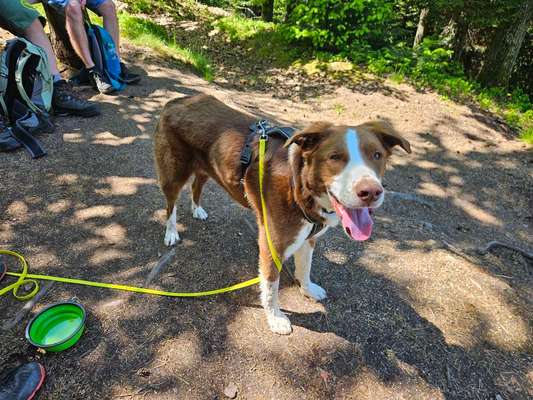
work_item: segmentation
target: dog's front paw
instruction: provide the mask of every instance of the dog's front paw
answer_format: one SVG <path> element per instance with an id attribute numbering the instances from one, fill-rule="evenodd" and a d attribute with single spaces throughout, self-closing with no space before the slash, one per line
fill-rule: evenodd
<path id="1" fill-rule="evenodd" d="M 201 207 L 200 206 L 196 207 L 193 206 L 192 210 L 192 214 L 193 218 L 201 220 L 206 220 L 208 217 L 208 215 L 206 211 Z"/>
<path id="2" fill-rule="evenodd" d="M 181 241 L 180 237 L 176 229 L 167 229 L 165 235 L 164 242 L 166 246 L 172 246 Z"/>
<path id="3" fill-rule="evenodd" d="M 314 283 L 310 282 L 308 286 L 304 287 L 300 287 L 300 292 L 305 296 L 313 299 L 319 301 L 324 299 L 327 297 L 326 292 L 322 287 Z"/>
<path id="4" fill-rule="evenodd" d="M 267 316 L 269 326 L 272 332 L 282 335 L 287 335 L 291 333 L 292 329 L 290 321 L 285 314 L 281 312 L 277 314 L 272 314 Z"/>

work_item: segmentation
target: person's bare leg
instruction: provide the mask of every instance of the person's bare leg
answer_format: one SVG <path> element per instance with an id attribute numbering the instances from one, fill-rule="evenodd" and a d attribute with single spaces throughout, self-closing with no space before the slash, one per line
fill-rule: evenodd
<path id="1" fill-rule="evenodd" d="M 82 8 L 80 2 L 77 0 L 70 0 L 68 4 L 65 6 L 66 24 L 67 32 L 68 32 L 73 49 L 82 61 L 87 69 L 91 69 L 95 65 L 90 53 L 88 39 L 84 26 Z"/>
<path id="2" fill-rule="evenodd" d="M 43 27 L 41 23 L 38 19 L 35 19 L 33 23 L 29 27 L 24 30 L 24 37 L 29 41 L 43 48 L 47 55 L 50 69 L 51 73 L 56 76 L 60 75 L 57 64 L 55 55 L 50 42 L 44 31 Z"/>
<path id="3" fill-rule="evenodd" d="M 111 36 L 115 44 L 117 54 L 120 58 L 119 28 L 117 16 L 116 9 L 115 5 L 112 0 L 107 0 L 97 8 L 98 13 L 103 17 L 104 28 Z"/>

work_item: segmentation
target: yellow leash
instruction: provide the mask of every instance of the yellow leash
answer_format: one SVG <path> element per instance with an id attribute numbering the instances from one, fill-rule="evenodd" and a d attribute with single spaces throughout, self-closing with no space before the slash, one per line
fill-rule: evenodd
<path id="1" fill-rule="evenodd" d="M 12 291 L 14 297 L 19 300 L 27 300 L 36 295 L 39 290 L 39 285 L 37 280 L 44 280 L 95 287 L 127 291 L 131 292 L 173 297 L 198 297 L 214 295 L 234 291 L 260 283 L 260 278 L 258 277 L 233 285 L 227 287 L 207 291 L 195 292 L 172 292 L 146 288 L 117 284 L 90 281 L 86 280 L 28 273 L 28 265 L 24 257 L 20 254 L 16 252 L 8 250 L 0 250 L 0 254 L 4 254 L 18 258 L 22 269 L 21 272 L 7 272 L 6 274 L 10 276 L 18 277 L 17 281 L 0 290 L 0 296 Z M 259 143 L 259 185 L 264 225 L 268 244 L 273 261 L 280 272 L 282 268 L 282 264 L 273 245 L 268 227 L 266 203 L 264 199 L 263 191 L 264 169 L 264 161 L 266 149 L 267 136 L 261 136 Z M 17 294 L 21 285 L 32 284 L 33 288 L 30 292 L 24 295 Z"/>
<path id="2" fill-rule="evenodd" d="M 264 159 L 266 151 L 267 136 L 263 134 L 260 138 L 259 145 L 259 186 L 261 203 L 263 218 L 263 223 L 265 230 L 268 245 L 271 255 L 272 259 L 276 266 L 280 273 L 282 269 L 282 264 L 279 258 L 270 236 L 270 232 L 268 228 L 268 220 L 266 204 L 264 197 L 263 189 L 264 171 Z"/>

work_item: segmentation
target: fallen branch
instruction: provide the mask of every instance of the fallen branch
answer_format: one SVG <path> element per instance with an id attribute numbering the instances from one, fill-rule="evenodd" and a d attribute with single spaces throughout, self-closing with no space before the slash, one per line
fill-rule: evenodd
<path id="1" fill-rule="evenodd" d="M 23 319 L 32 309 L 35 305 L 48 291 L 54 284 L 56 282 L 47 282 L 42 285 L 40 289 L 35 296 L 26 303 L 17 313 L 11 321 L 7 321 L 0 327 L 0 331 L 1 330 L 7 331 L 12 329 L 18 325 Z"/>
<path id="2" fill-rule="evenodd" d="M 502 247 L 510 249 L 515 251 L 521 254 L 525 257 L 531 260 L 533 260 L 533 252 L 530 252 L 515 246 L 507 244 L 497 241 L 490 241 L 485 247 L 478 249 L 478 252 L 483 255 L 486 254 L 491 250 L 496 247 Z"/>
<path id="3" fill-rule="evenodd" d="M 144 283 L 144 286 L 148 286 L 155 277 L 159 274 L 161 270 L 167 266 L 174 258 L 176 254 L 176 252 L 175 248 L 172 248 L 171 250 L 166 253 L 160 258 L 155 266 L 151 271 L 147 277 Z"/>

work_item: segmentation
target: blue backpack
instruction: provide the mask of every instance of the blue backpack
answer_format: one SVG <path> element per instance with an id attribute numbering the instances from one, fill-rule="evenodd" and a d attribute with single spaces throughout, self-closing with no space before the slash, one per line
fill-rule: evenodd
<path id="1" fill-rule="evenodd" d="M 96 68 L 100 73 L 113 87 L 116 91 L 120 91 L 125 87 L 125 83 L 120 79 L 121 71 L 120 59 L 117 54 L 115 45 L 113 40 L 109 33 L 103 28 L 97 25 L 92 24 L 86 10 L 85 12 L 85 23 L 89 44 L 90 51 Z"/>

